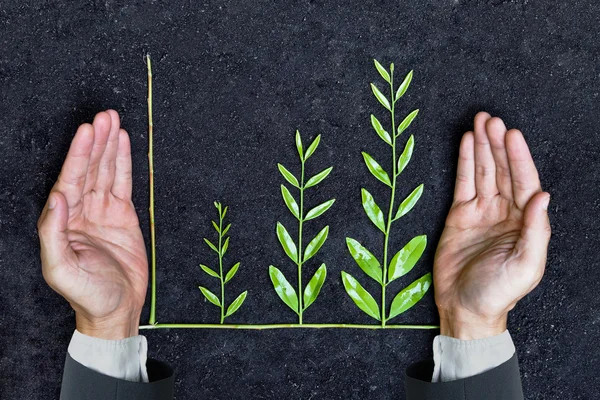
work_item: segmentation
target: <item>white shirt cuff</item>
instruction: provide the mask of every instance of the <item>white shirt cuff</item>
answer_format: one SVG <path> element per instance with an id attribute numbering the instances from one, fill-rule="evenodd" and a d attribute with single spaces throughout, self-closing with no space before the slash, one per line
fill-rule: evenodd
<path id="1" fill-rule="evenodd" d="M 87 336 L 75 330 L 68 348 L 68 353 L 74 360 L 87 367 L 99 373 L 119 379 L 137 382 L 149 382 L 146 368 L 147 350 L 147 341 L 145 337 L 140 335 L 120 340 L 108 340 Z"/>
<path id="2" fill-rule="evenodd" d="M 509 360 L 515 354 L 515 346 L 507 329 L 501 334 L 491 337 L 473 340 L 463 340 L 441 335 L 436 336 L 433 343 L 434 363 L 434 369 L 432 382 L 444 382 L 462 379 L 480 374 L 496 367 Z"/>

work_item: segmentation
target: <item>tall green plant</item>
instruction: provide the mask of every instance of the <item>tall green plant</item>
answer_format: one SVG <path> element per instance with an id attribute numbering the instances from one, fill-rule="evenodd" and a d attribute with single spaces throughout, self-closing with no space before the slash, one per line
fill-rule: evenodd
<path id="1" fill-rule="evenodd" d="M 296 244 L 282 223 L 278 222 L 276 230 L 277 236 L 286 254 L 297 266 L 297 292 L 277 267 L 270 265 L 269 274 L 275 290 L 281 300 L 291 308 L 298 316 L 299 325 L 303 323 L 303 313 L 316 299 L 326 278 L 326 267 L 324 263 L 319 267 L 304 289 L 303 296 L 302 273 L 302 266 L 319 251 L 327 238 L 330 226 L 325 226 L 308 244 L 303 252 L 303 224 L 307 221 L 314 219 L 326 212 L 334 203 L 335 199 L 329 200 L 311 209 L 306 214 L 304 207 L 304 191 L 322 182 L 332 171 L 333 167 L 327 168 L 305 181 L 305 163 L 317 149 L 321 139 L 321 135 L 317 136 L 308 148 L 304 151 L 300 133 L 296 130 L 296 146 L 301 164 L 300 181 L 286 168 L 282 164 L 278 164 L 279 171 L 288 183 L 299 190 L 299 204 L 285 185 L 281 184 L 281 191 L 283 199 L 291 213 L 298 221 L 298 240 Z"/>
<path id="2" fill-rule="evenodd" d="M 214 228 L 218 234 L 218 244 L 216 245 L 206 238 L 204 240 L 210 249 L 218 254 L 219 272 L 203 264 L 200 264 L 201 269 L 211 277 L 219 279 L 220 283 L 220 298 L 208 289 L 200 285 L 199 288 L 208 301 L 220 308 L 220 323 L 223 325 L 224 319 L 236 312 L 242 305 L 247 295 L 247 291 L 242 292 L 225 310 L 225 286 L 236 274 L 240 265 L 240 261 L 233 265 L 225 275 L 223 265 L 223 257 L 227 251 L 229 244 L 230 237 L 225 237 L 232 224 L 227 224 L 224 228 L 224 222 L 228 207 L 222 207 L 221 203 L 215 202 L 214 204 L 219 214 L 219 223 L 211 221 Z"/>
<path id="3" fill-rule="evenodd" d="M 373 176 L 390 189 L 389 204 L 386 217 L 370 192 L 363 187 L 361 191 L 363 209 L 371 221 L 384 235 L 382 263 L 365 247 L 355 239 L 346 237 L 347 246 L 352 257 L 365 274 L 381 285 L 381 302 L 380 306 L 370 293 L 351 275 L 342 270 L 342 278 L 345 290 L 359 308 L 385 326 L 387 321 L 406 311 L 420 300 L 431 285 L 431 273 L 424 275 L 399 292 L 392 300 L 388 315 L 386 312 L 386 289 L 390 283 L 410 272 L 420 258 L 426 246 L 427 239 L 426 235 L 417 236 L 410 241 L 388 261 L 388 250 L 392 224 L 411 210 L 423 194 L 423 184 L 416 187 L 400 204 L 394 213 L 397 179 L 410 161 L 414 147 L 414 135 L 409 137 L 401 154 L 397 158 L 397 143 L 400 136 L 410 125 L 420 110 L 413 110 L 396 126 L 395 104 L 407 91 L 413 76 L 413 71 L 409 72 L 398 88 L 394 88 L 394 65 L 391 63 L 389 73 L 376 59 L 374 61 L 376 69 L 389 86 L 389 98 L 381 92 L 375 84 L 371 83 L 372 92 L 379 102 L 390 114 L 390 132 L 386 131 L 381 122 L 371 114 L 371 125 L 381 140 L 391 147 L 391 175 L 367 152 L 362 153 L 365 164 Z"/>

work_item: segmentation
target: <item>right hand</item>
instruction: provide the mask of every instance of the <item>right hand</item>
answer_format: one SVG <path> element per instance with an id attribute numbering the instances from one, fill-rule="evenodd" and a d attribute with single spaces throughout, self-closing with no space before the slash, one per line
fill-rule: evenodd
<path id="1" fill-rule="evenodd" d="M 461 143 L 454 199 L 438 246 L 434 263 L 435 298 L 439 313 L 441 334 L 462 339 L 475 339 L 497 335 L 506 330 L 507 314 L 519 300 L 536 287 L 544 273 L 548 244 L 551 232 L 547 211 L 549 194 L 542 191 L 537 171 L 522 133 L 515 129 L 507 131 L 502 120 L 481 112 L 475 117 L 474 132 L 466 132 Z"/>
<path id="2" fill-rule="evenodd" d="M 131 148 L 127 132 L 120 128 L 119 114 L 113 109 L 97 114 L 92 125 L 84 124 L 80 126 L 72 142 L 61 172 L 38 221 L 43 275 L 48 285 L 65 298 L 76 312 L 77 329 L 86 335 L 109 339 L 121 339 L 138 334 L 139 320 L 147 289 L 148 265 L 146 250 L 137 215 L 131 199 L 132 183 Z"/>

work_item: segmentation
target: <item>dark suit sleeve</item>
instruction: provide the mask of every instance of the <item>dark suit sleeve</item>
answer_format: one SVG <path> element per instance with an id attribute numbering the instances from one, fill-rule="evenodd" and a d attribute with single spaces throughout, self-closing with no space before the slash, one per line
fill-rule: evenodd
<path id="1" fill-rule="evenodd" d="M 60 396 L 60 400 L 163 400 L 173 400 L 173 386 L 174 380 L 173 371 L 167 364 L 148 358 L 146 365 L 150 383 L 140 383 L 117 379 L 94 371 L 77 362 L 67 353 Z"/>
<path id="2" fill-rule="evenodd" d="M 517 357 L 516 353 L 511 359 L 493 369 L 472 377 L 448 382 L 432 383 L 433 361 L 422 362 L 411 365 L 406 371 L 405 385 L 407 400 L 524 400 Z"/>

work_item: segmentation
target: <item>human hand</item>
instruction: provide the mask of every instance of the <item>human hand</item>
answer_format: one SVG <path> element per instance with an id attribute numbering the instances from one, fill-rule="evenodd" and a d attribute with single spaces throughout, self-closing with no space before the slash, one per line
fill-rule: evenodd
<path id="1" fill-rule="evenodd" d="M 131 148 L 127 132 L 120 128 L 119 114 L 113 109 L 97 114 L 92 125 L 84 124 L 80 126 L 73 140 L 57 181 L 51 191 L 47 202 L 38 221 L 43 276 L 48 284 L 68 301 L 76 313 L 76 324 L 79 331 L 90 336 L 116 340 L 137 335 L 141 310 L 145 299 L 148 276 L 148 264 L 145 246 L 137 215 L 131 199 L 132 183 Z"/>
<path id="2" fill-rule="evenodd" d="M 536 287 L 544 273 L 548 244 L 551 232 L 547 211 L 550 195 L 542 191 L 537 171 L 522 133 L 514 129 L 508 131 L 500 118 L 492 118 L 489 114 L 482 112 L 475 115 L 474 132 L 466 132 L 461 141 L 454 198 L 436 253 L 434 267 L 435 298 L 439 313 L 441 334 L 467 340 L 482 338 L 499 334 L 506 330 L 507 314 L 519 300 Z"/>

